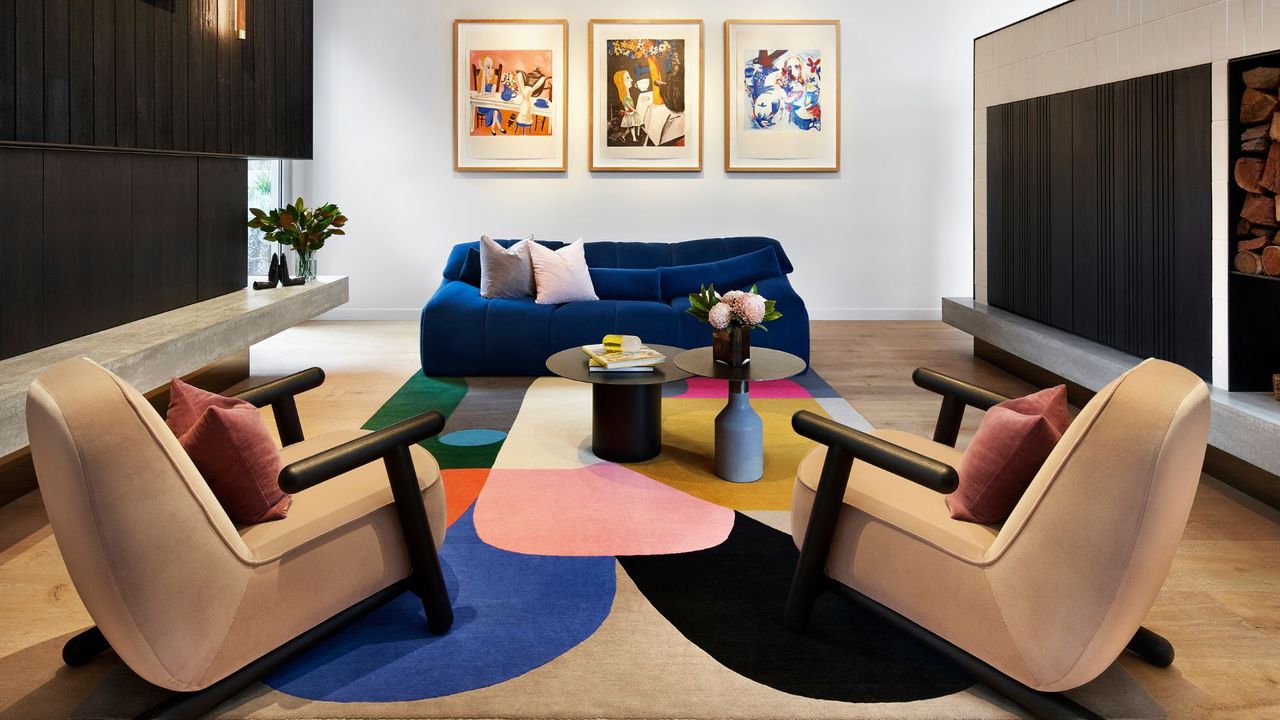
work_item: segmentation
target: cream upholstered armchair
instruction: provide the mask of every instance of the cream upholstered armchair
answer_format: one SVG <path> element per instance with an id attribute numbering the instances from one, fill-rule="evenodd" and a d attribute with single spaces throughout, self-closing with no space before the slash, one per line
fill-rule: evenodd
<path id="1" fill-rule="evenodd" d="M 432 411 L 376 432 L 336 432 L 304 440 L 293 396 L 319 385 L 325 377 L 316 367 L 238 395 L 257 406 L 272 405 L 283 444 L 281 486 L 296 495 L 287 518 L 241 528 L 232 523 L 162 418 L 137 390 L 89 359 L 62 362 L 39 376 L 30 387 L 26 412 L 31 449 L 44 505 L 73 583 L 97 626 L 69 640 L 62 654 L 69 665 L 80 665 L 109 648 L 147 682 L 180 692 L 147 713 L 147 717 L 197 716 L 265 675 L 324 636 L 407 589 L 421 595 L 431 631 L 444 632 L 452 622 L 452 613 L 436 553 L 445 529 L 444 492 L 435 460 L 416 443 L 440 431 L 444 418 Z"/>
<path id="2" fill-rule="evenodd" d="M 827 587 L 864 606 L 965 666 L 980 680 L 1042 717 L 1095 717 L 1058 693 L 1094 680 L 1127 648 L 1160 667 L 1172 663 L 1172 645 L 1141 625 L 1167 575 L 1197 488 L 1208 436 L 1209 406 L 1207 386 L 1190 371 L 1163 361 L 1147 360 L 1100 390 L 1073 421 L 1004 525 L 994 528 L 951 519 L 943 497 L 956 487 L 960 453 L 953 447 L 965 405 L 986 409 L 1003 400 L 1001 396 L 926 370 L 916 371 L 915 382 L 944 396 L 934 441 L 892 430 L 865 434 L 810 413 L 798 413 L 792 423 L 799 433 L 822 444 L 801 461 L 793 492 L 792 529 L 801 554 L 786 613 L 786 625 L 799 631 L 805 627 L 817 593 Z"/>

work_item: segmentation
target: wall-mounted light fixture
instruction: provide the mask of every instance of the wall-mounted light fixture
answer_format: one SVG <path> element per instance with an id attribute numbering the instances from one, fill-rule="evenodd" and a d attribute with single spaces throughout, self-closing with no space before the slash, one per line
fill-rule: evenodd
<path id="1" fill-rule="evenodd" d="M 235 12 L 235 20 L 236 28 L 239 39 L 244 40 L 247 36 L 247 19 L 246 6 L 249 0 L 233 0 Z"/>

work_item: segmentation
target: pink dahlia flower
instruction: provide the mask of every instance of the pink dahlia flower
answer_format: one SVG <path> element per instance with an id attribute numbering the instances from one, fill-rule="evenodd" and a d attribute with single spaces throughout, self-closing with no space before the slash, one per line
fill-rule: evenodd
<path id="1" fill-rule="evenodd" d="M 745 324 L 753 326 L 761 324 L 764 320 L 766 303 L 765 298 L 757 294 L 746 294 L 735 302 L 733 310 Z"/>
<path id="2" fill-rule="evenodd" d="M 710 309 L 708 313 L 708 321 L 711 326 L 718 330 L 724 329 L 728 327 L 732 318 L 732 311 L 729 305 L 724 302 L 719 302 Z"/>

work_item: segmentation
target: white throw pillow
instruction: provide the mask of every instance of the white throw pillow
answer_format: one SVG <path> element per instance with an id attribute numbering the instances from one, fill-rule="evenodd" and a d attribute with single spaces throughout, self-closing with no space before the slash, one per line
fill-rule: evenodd
<path id="1" fill-rule="evenodd" d="M 558 304 L 577 301 L 593 301 L 599 299 L 594 290 L 585 257 L 583 240 L 581 238 L 555 251 L 537 243 L 529 242 L 536 287 L 536 302 L 540 304 Z"/>
<path id="2" fill-rule="evenodd" d="M 481 237 L 479 246 L 481 269 L 480 291 L 483 298 L 522 298 L 532 296 L 535 288 L 529 246 L 533 245 L 532 235 L 514 244 L 509 248 L 505 248 L 485 234 Z"/>

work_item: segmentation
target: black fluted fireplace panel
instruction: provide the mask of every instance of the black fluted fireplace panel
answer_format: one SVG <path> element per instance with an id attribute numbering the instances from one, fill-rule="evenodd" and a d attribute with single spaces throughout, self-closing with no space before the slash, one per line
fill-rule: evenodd
<path id="1" fill-rule="evenodd" d="M 988 303 L 1135 355 L 1158 357 L 1182 364 L 1208 379 L 1211 372 L 1211 257 L 1210 66 L 1204 65 L 987 108 Z"/>

